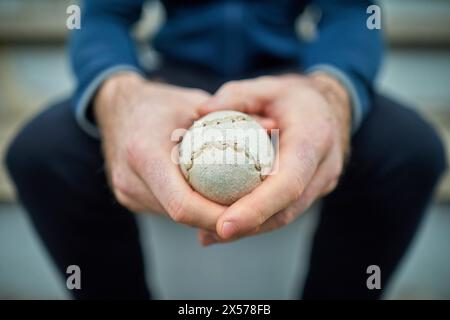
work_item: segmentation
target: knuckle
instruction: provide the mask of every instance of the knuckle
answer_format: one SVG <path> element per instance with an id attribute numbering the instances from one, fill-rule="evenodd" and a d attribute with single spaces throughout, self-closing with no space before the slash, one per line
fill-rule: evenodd
<path id="1" fill-rule="evenodd" d="M 127 194 L 131 194 L 132 192 L 129 184 L 125 175 L 121 169 L 114 169 L 116 170 L 112 170 L 111 179 L 112 188 L 115 194 L 118 193 L 126 195 Z"/>
<path id="2" fill-rule="evenodd" d="M 296 153 L 297 159 L 295 160 L 299 161 L 304 169 L 308 171 L 309 170 L 314 170 L 312 169 L 316 166 L 317 160 L 317 153 L 316 149 L 314 145 L 307 142 L 306 142 L 299 144 L 297 154 Z"/>
<path id="3" fill-rule="evenodd" d="M 330 193 L 334 190 L 335 190 L 338 184 L 338 180 L 336 179 L 335 179 L 331 181 L 326 188 L 323 193 L 323 195 L 326 195 Z"/>
<path id="4" fill-rule="evenodd" d="M 130 140 L 126 145 L 126 158 L 128 163 L 133 166 L 138 167 L 142 165 L 143 160 L 145 157 L 145 148 L 143 144 L 140 140 Z"/>
<path id="5" fill-rule="evenodd" d="M 265 76 L 260 76 L 256 79 L 262 84 L 271 84 L 274 80 L 275 78 L 273 76 L 267 75 L 263 75 Z"/>
<path id="6" fill-rule="evenodd" d="M 287 195 L 290 202 L 292 202 L 298 199 L 301 195 L 304 189 L 304 185 L 303 180 L 298 174 L 294 177 L 293 183 L 289 189 L 287 191 Z"/>
<path id="7" fill-rule="evenodd" d="M 330 192 L 332 191 L 337 187 L 338 183 L 338 179 L 334 179 L 330 184 L 329 191 Z"/>
<path id="8" fill-rule="evenodd" d="M 185 207 L 184 197 L 180 196 L 178 192 L 174 192 L 170 197 L 167 203 L 167 210 L 169 215 L 174 221 L 178 223 L 187 224 L 189 223 L 188 219 L 188 215 L 186 211 Z"/>
<path id="9" fill-rule="evenodd" d="M 231 81 L 225 84 L 224 84 L 220 90 L 221 93 L 223 94 L 227 94 L 231 93 L 235 94 L 239 92 L 241 87 L 239 82 L 237 81 Z"/>
<path id="10" fill-rule="evenodd" d="M 324 135 L 324 144 L 328 147 L 329 147 L 333 144 L 335 135 L 333 132 L 334 131 L 331 126 L 325 126 L 324 131 L 323 129 Z"/>
<path id="11" fill-rule="evenodd" d="M 204 99 L 208 97 L 208 93 L 206 91 L 196 88 L 193 88 L 189 89 L 189 91 L 194 98 L 197 99 Z"/>
<path id="12" fill-rule="evenodd" d="M 327 168 L 328 172 L 328 178 L 330 181 L 337 180 L 341 177 L 343 169 L 344 164 L 343 163 L 343 159 L 339 159 L 339 158 L 330 163 Z"/>
<path id="13" fill-rule="evenodd" d="M 289 224 L 293 219 L 293 215 L 291 210 L 284 210 L 276 215 L 276 221 L 279 226 L 285 226 Z"/>
<path id="14" fill-rule="evenodd" d="M 290 172 L 288 177 L 287 175 L 286 177 L 286 181 L 289 181 L 289 185 L 287 185 L 285 189 L 284 194 L 287 199 L 288 202 L 291 203 L 298 199 L 301 195 L 304 190 L 305 186 L 304 180 L 302 175 L 300 171 L 295 171 L 297 172 Z"/>
<path id="15" fill-rule="evenodd" d="M 246 210 L 251 212 L 252 211 L 253 211 L 255 215 L 257 220 L 256 223 L 256 227 L 258 227 L 262 225 L 265 221 L 266 220 L 266 216 L 264 212 L 259 205 L 255 205 L 251 207 L 253 208 L 247 208 Z"/>
<path id="16" fill-rule="evenodd" d="M 328 187 L 326 191 L 327 191 L 327 194 L 331 192 L 336 189 L 336 188 L 338 184 L 339 180 L 337 179 L 338 178 L 334 179 L 329 182 Z"/>
<path id="17" fill-rule="evenodd" d="M 337 181 L 340 177 L 342 173 L 343 168 L 343 164 L 342 161 L 336 161 L 332 169 L 332 178 Z"/>
<path id="18" fill-rule="evenodd" d="M 151 152 L 141 141 L 140 143 L 130 144 L 127 148 L 127 162 L 130 168 L 137 172 L 138 175 L 146 175 L 150 177 L 156 177 L 159 179 L 164 177 L 163 172 L 164 160 L 157 156 L 155 152 Z"/>
<path id="19" fill-rule="evenodd" d="M 131 202 L 127 196 L 123 193 L 120 191 L 116 189 L 114 189 L 114 195 L 118 203 L 123 206 L 128 208 L 129 207 L 131 206 Z"/>
<path id="20" fill-rule="evenodd" d="M 299 199 L 305 188 L 305 184 L 303 176 L 298 172 L 294 175 L 293 180 L 291 186 L 287 191 L 287 195 L 290 202 L 292 202 L 298 199 Z"/>
<path id="21" fill-rule="evenodd" d="M 320 130 L 318 130 L 318 136 L 319 134 L 318 140 L 321 146 L 323 146 L 323 149 L 326 150 L 330 149 L 332 147 L 334 140 L 334 136 L 332 126 L 331 127 L 328 123 L 324 123 L 326 124 L 321 125 Z"/>

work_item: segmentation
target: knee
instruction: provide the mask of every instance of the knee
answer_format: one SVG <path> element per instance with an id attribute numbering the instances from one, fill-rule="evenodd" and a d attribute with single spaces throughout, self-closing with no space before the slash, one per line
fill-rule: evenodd
<path id="1" fill-rule="evenodd" d="M 18 188 L 25 184 L 29 181 L 33 179 L 38 172 L 45 170 L 45 154 L 48 149 L 36 133 L 31 130 L 29 126 L 25 126 L 15 137 L 11 142 L 6 152 L 5 161 L 6 168 L 12 180 Z"/>
<path id="2" fill-rule="evenodd" d="M 375 100 L 376 104 L 366 122 L 353 139 L 353 160 L 361 173 L 380 178 L 380 174 L 385 177 L 399 177 L 403 180 L 416 184 L 426 183 L 430 187 L 435 184 L 447 168 L 447 162 L 445 149 L 441 139 L 433 127 L 412 109 L 404 107 L 398 103 L 387 98 L 380 96 Z"/>
<path id="3" fill-rule="evenodd" d="M 430 182 L 433 186 L 444 173 L 447 168 L 447 161 L 445 148 L 441 139 L 433 126 L 424 120 L 418 115 L 412 111 L 411 112 L 408 126 L 404 126 L 404 130 L 397 138 L 393 138 L 393 143 L 396 147 L 397 151 L 394 157 L 397 161 L 392 161 L 394 165 L 402 166 L 403 172 L 408 173 L 411 177 L 419 182 Z"/>
<path id="4" fill-rule="evenodd" d="M 22 133 L 21 131 L 10 143 L 6 151 L 6 155 L 4 161 L 8 172 L 12 180 L 15 182 L 23 172 L 27 171 L 25 166 L 30 163 L 35 163 L 34 161 L 28 162 L 24 160 L 32 153 L 29 149 L 30 146 L 23 141 L 20 137 Z"/>
<path id="5" fill-rule="evenodd" d="M 443 142 L 439 136 L 433 131 L 428 140 L 427 146 L 425 147 L 425 151 L 428 156 L 425 161 L 428 162 L 426 166 L 430 174 L 438 179 L 446 170 L 448 165 L 447 159 L 446 152 Z"/>
<path id="6" fill-rule="evenodd" d="M 59 122 L 68 123 L 62 116 L 66 113 L 65 108 L 58 104 L 46 110 L 37 116 L 22 128 L 12 141 L 7 149 L 4 161 L 7 170 L 11 178 L 19 192 L 24 188 L 34 186 L 45 183 L 51 177 L 51 173 L 61 171 L 57 168 L 67 162 L 62 151 L 69 141 L 65 138 L 69 125 L 58 125 Z"/>
<path id="7" fill-rule="evenodd" d="M 412 143 L 409 143 L 409 148 L 404 150 L 404 160 L 411 170 L 434 181 L 439 179 L 447 169 L 447 159 L 444 144 L 434 128 L 428 123 L 421 119 L 419 119 L 421 123 L 417 125 L 411 135 L 410 139 L 413 138 Z"/>

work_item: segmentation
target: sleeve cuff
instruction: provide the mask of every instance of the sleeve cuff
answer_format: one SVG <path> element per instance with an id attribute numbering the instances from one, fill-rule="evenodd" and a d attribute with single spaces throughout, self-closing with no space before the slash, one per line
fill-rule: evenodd
<path id="1" fill-rule="evenodd" d="M 352 111 L 352 126 L 351 131 L 353 135 L 360 126 L 363 120 L 363 100 L 366 100 L 361 96 L 362 94 L 354 82 L 349 75 L 332 65 L 326 64 L 319 64 L 311 67 L 306 70 L 306 73 L 311 73 L 317 71 L 322 71 L 332 76 L 342 83 L 347 90 L 349 94 Z"/>
<path id="2" fill-rule="evenodd" d="M 80 93 L 78 98 L 75 103 L 75 116 L 76 120 L 79 125 L 86 133 L 95 138 L 100 138 L 100 133 L 98 128 L 94 122 L 89 119 L 88 115 L 88 111 L 95 93 L 103 82 L 114 74 L 125 71 L 133 71 L 142 74 L 142 72 L 134 66 L 130 65 L 118 65 L 107 69 L 102 72 L 92 80 L 84 90 Z"/>

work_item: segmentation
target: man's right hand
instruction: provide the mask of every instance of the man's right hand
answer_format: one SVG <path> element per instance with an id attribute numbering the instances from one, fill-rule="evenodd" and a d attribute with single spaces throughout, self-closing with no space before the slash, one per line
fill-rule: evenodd
<path id="1" fill-rule="evenodd" d="M 118 74 L 105 81 L 96 96 L 94 103 L 94 114 L 101 132 L 108 179 L 115 196 L 122 205 L 133 211 L 166 212 L 174 221 L 204 229 L 215 230 L 217 219 L 226 208 L 203 197 L 191 189 L 183 177 L 177 165 L 171 159 L 171 154 L 176 142 L 171 140 L 171 135 L 174 130 L 180 128 L 188 128 L 198 116 L 198 107 L 211 96 L 202 90 L 182 88 L 165 84 L 147 81 L 136 73 L 128 72 Z"/>

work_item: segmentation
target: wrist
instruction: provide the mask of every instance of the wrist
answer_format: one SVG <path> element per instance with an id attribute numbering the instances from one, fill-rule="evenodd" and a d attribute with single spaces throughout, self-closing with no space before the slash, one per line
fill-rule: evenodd
<path id="1" fill-rule="evenodd" d="M 146 81 L 142 76 L 137 73 L 131 71 L 127 71 L 118 73 L 105 80 L 98 90 L 98 91 L 94 99 L 94 105 L 110 104 L 118 95 L 126 93 L 132 91 Z"/>
<path id="2" fill-rule="evenodd" d="M 313 86 L 323 95 L 330 105 L 340 125 L 344 156 L 347 157 L 349 150 L 349 143 L 351 134 L 352 110 L 350 96 L 350 94 L 345 86 L 333 76 L 321 71 L 316 71 L 307 76 L 310 80 Z"/>
<path id="3" fill-rule="evenodd" d="M 101 122 L 102 115 L 110 113 L 108 109 L 114 108 L 118 101 L 126 101 L 134 95 L 137 90 L 145 83 L 145 79 L 138 73 L 130 71 L 126 71 L 115 74 L 104 81 L 98 90 L 93 101 L 93 113 L 98 123 Z"/>
<path id="4" fill-rule="evenodd" d="M 324 95 L 326 99 L 332 101 L 337 102 L 349 110 L 351 109 L 350 100 L 350 95 L 346 87 L 338 80 L 334 77 L 324 72 L 317 71 L 307 76 L 311 81 L 316 88 Z"/>

